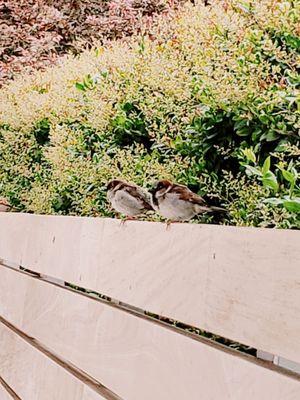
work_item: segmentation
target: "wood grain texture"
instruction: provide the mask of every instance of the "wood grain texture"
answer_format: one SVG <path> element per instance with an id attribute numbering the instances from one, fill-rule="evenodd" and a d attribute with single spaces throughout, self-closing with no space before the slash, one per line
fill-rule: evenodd
<path id="1" fill-rule="evenodd" d="M 9 393 L 0 382 L 0 399 L 3 400 L 19 400 L 21 399 L 17 397 L 9 394 Z"/>
<path id="2" fill-rule="evenodd" d="M 180 400 L 184 399 L 199 400 L 199 392 L 207 399 L 238 400 L 259 400 L 267 398 L 274 400 L 298 400 L 300 395 L 300 381 L 263 367 L 251 361 L 249 357 L 241 357 L 232 352 L 222 350 L 197 341 L 160 326 L 94 300 L 35 279 L 0 266 L 0 291 L 2 295 L 0 306 L 0 314 L 13 323 L 20 321 L 15 309 L 23 316 L 20 328 L 29 335 L 37 339 L 51 350 L 98 380 L 126 400 L 161 400 L 165 399 Z M 10 301 L 10 291 L 18 289 L 19 284 L 26 289 L 13 305 Z"/>
<path id="3" fill-rule="evenodd" d="M 16 214 L 1 214 L 0 219 L 0 258 L 20 263 L 26 267 L 108 295 L 129 304 L 199 327 L 228 338 L 300 363 L 300 342 L 297 335 L 300 330 L 300 232 L 295 231 L 184 224 L 175 224 L 167 231 L 164 224 L 141 222 L 128 222 L 121 228 L 119 220 L 69 217 L 51 217 Z"/>
<path id="4" fill-rule="evenodd" d="M 87 386 L 60 367 L 40 352 L 19 337 L 7 327 L 0 323 L 0 374 L 6 382 L 19 396 L 23 400 L 64 400 L 68 399 L 77 400 L 105 400 L 105 398 L 94 392 Z M 4 398 L 4 388 L 0 394 L 0 400 L 12 399 L 9 394 Z"/>

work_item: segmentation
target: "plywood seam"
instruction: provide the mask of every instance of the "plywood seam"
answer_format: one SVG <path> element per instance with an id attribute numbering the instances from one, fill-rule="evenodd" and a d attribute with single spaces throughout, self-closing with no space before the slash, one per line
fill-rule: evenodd
<path id="1" fill-rule="evenodd" d="M 17 394 L 7 383 L 0 375 L 0 385 L 2 385 L 2 386 L 10 396 L 12 399 L 17 400 L 22 400 Z"/>
<path id="2" fill-rule="evenodd" d="M 33 279 L 39 280 L 47 284 L 53 285 L 61 289 L 69 291 L 77 295 L 80 295 L 101 303 L 107 306 L 112 307 L 124 312 L 162 327 L 176 333 L 187 337 L 192 340 L 197 341 L 231 355 L 237 357 L 241 358 L 264 368 L 269 369 L 275 372 L 292 378 L 300 382 L 300 375 L 294 372 L 287 370 L 268 361 L 262 360 L 233 349 L 204 337 L 191 333 L 170 325 L 163 321 L 152 318 L 137 311 L 137 307 L 131 308 L 131 306 L 122 302 L 109 302 L 100 298 L 95 297 L 83 292 L 75 290 L 52 281 L 48 281 L 40 274 L 35 272 L 31 274 L 25 271 L 3 264 L 0 260 L 0 268 L 2 267 L 7 268 L 15 272 L 23 274 Z M 3 319 L 0 315 L 0 322 Z"/>
<path id="3" fill-rule="evenodd" d="M 55 354 L 47 348 L 40 342 L 34 338 L 28 335 L 22 331 L 13 324 L 8 321 L 0 315 L 0 322 L 20 337 L 29 344 L 45 355 L 57 364 L 59 365 L 83 383 L 89 387 L 94 391 L 102 396 L 108 400 L 124 400 L 119 396 L 106 387 L 98 381 L 66 360 L 64 360 L 60 357 Z M 23 400 L 18 397 L 12 397 L 17 400 Z M 2 382 L 0 376 L 0 384 Z"/>

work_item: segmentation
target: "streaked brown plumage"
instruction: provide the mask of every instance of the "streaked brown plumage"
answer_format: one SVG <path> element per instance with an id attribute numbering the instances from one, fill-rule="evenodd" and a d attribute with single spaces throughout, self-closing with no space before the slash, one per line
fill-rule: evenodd
<path id="1" fill-rule="evenodd" d="M 193 192 L 186 186 L 173 183 L 167 180 L 162 180 L 157 183 L 155 187 L 150 191 L 153 197 L 153 205 L 162 216 L 170 221 L 188 221 L 198 214 L 206 212 L 226 212 L 226 210 L 222 208 L 207 205 L 203 198 Z"/>
<path id="2" fill-rule="evenodd" d="M 134 217 L 144 213 L 147 211 L 153 210 L 151 203 L 151 195 L 147 192 L 138 186 L 118 179 L 114 179 L 108 183 L 107 188 L 107 197 L 112 206 L 114 210 L 129 217 Z"/>

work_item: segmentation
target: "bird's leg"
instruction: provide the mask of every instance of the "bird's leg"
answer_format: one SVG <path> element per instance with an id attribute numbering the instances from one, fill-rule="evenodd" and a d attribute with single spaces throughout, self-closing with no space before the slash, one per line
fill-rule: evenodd
<path id="1" fill-rule="evenodd" d="M 170 230 L 171 224 L 172 224 L 172 220 L 169 220 L 169 218 L 166 222 L 166 229 L 167 231 Z"/>
<path id="2" fill-rule="evenodd" d="M 121 224 L 123 219 L 123 218 L 121 214 L 118 212 L 114 212 L 114 214 L 117 220 L 121 220 Z"/>
<path id="3" fill-rule="evenodd" d="M 177 221 L 171 220 L 167 220 L 166 225 L 166 230 L 170 230 L 171 224 L 179 223 L 183 223 L 185 221 Z"/>

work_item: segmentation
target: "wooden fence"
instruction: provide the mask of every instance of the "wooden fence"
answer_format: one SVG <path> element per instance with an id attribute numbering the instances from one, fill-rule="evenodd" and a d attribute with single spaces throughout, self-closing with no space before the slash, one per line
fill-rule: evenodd
<path id="1" fill-rule="evenodd" d="M 168 231 L 163 223 L 129 222 L 122 226 L 119 221 L 110 219 L 42 216 L 8 213 L 1 213 L 0 218 L 0 399 L 45 400 L 85 400 L 108 399 L 141 400 L 300 400 L 300 375 L 272 363 L 241 352 L 182 328 L 186 324 L 284 359 L 296 366 L 300 363 L 300 232 L 188 224 L 174 224 Z M 181 321 L 173 326 L 169 320 Z M 154 314 L 165 317 L 157 319 Z"/>

